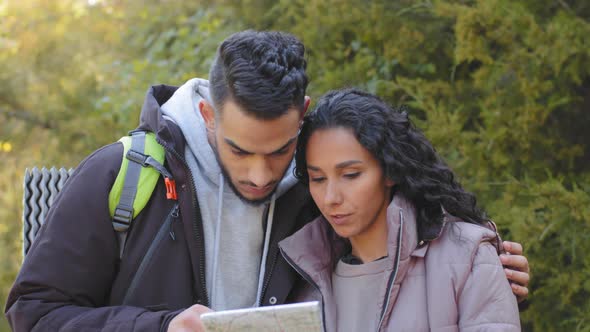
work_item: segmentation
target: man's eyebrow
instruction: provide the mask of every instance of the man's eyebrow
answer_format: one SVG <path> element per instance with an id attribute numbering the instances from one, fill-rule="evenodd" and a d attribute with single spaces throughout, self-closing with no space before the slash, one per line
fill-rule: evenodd
<path id="1" fill-rule="evenodd" d="M 245 150 L 240 147 L 234 142 L 231 140 L 227 138 L 224 138 L 224 141 L 232 147 L 241 152 L 247 154 L 253 154 L 252 152 Z"/>
<path id="2" fill-rule="evenodd" d="M 320 168 L 309 164 L 307 164 L 307 169 L 313 171 L 320 171 Z"/>
<path id="3" fill-rule="evenodd" d="M 276 150 L 270 153 L 271 154 L 279 153 L 280 152 L 288 147 L 296 141 L 297 137 L 298 136 L 295 136 L 293 137 L 287 141 L 287 143 L 283 145 L 283 146 Z"/>
<path id="4" fill-rule="evenodd" d="M 242 153 L 249 154 L 254 154 L 253 152 L 249 151 L 246 150 L 240 147 L 234 142 L 230 139 L 228 138 L 224 138 L 224 141 L 232 147 L 238 150 Z M 282 146 L 274 151 L 267 154 L 270 155 L 281 152 L 285 149 L 291 145 L 296 141 L 297 137 L 298 136 L 293 137 L 287 141 L 287 143 Z"/>

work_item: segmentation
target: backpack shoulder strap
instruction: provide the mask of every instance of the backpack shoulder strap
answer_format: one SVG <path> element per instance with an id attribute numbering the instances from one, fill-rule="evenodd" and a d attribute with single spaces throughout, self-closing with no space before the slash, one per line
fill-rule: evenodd
<path id="1" fill-rule="evenodd" d="M 124 149 L 121 167 L 109 195 L 109 209 L 112 220 L 113 227 L 118 233 L 120 240 L 120 257 L 122 255 L 128 230 L 133 220 L 147 204 L 157 184 L 160 174 L 163 174 L 168 188 L 169 182 L 173 181 L 169 172 L 164 168 L 165 150 L 156 140 L 153 133 L 142 131 L 135 131 L 119 140 L 123 145 Z"/>

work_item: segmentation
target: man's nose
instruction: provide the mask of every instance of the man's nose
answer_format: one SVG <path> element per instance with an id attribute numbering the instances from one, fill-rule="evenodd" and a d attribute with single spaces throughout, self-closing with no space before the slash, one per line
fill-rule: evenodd
<path id="1" fill-rule="evenodd" d="M 249 172 L 249 181 L 257 187 L 262 188 L 268 185 L 272 182 L 273 175 L 272 174 L 272 169 L 269 162 L 265 158 L 261 157 L 259 158 L 255 158 L 252 162 Z"/>

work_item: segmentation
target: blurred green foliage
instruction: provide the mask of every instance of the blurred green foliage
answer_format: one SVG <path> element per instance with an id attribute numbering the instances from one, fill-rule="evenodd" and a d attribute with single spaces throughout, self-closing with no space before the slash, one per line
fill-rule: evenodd
<path id="1" fill-rule="evenodd" d="M 20 252 L 22 179 L 25 167 L 48 165 L 75 166 L 87 153 L 122 136 L 136 125 L 144 93 L 151 84 L 179 85 L 193 76 L 206 77 L 217 44 L 231 33 L 247 28 L 283 30 L 296 34 L 308 47 L 310 83 L 309 93 L 314 99 L 331 89 L 354 86 L 376 93 L 392 104 L 409 104 L 414 119 L 499 226 L 505 238 L 523 243 L 532 268 L 530 307 L 521 314 L 524 331 L 590 331 L 590 222 L 590 57 L 590 5 L 587 1 L 485 0 L 474 1 L 338 0 L 263 0 L 139 1 L 24 0 L 0 2 L 0 192 L 0 300 L 3 304 L 22 259 Z M 0 319 L 0 329 L 8 330 L 5 321 Z"/>

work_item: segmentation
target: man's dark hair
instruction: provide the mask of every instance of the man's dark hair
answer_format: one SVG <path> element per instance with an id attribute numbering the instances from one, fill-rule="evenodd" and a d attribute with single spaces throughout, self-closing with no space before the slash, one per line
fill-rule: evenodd
<path id="1" fill-rule="evenodd" d="M 261 119 L 272 119 L 282 116 L 292 107 L 303 108 L 308 79 L 306 73 L 305 47 L 296 37 L 289 34 L 280 32 L 262 32 L 247 30 L 232 35 L 222 42 L 217 51 L 216 57 L 209 74 L 211 99 L 217 110 L 221 109 L 228 100 L 232 100 L 250 114 Z"/>

